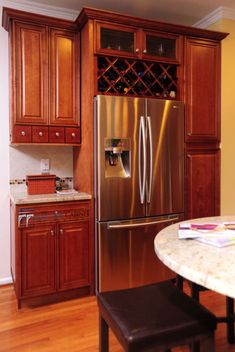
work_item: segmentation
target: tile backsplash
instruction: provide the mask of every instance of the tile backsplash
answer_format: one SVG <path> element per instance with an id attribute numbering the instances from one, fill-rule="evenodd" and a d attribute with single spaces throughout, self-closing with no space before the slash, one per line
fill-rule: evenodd
<path id="1" fill-rule="evenodd" d="M 11 189 L 18 192 L 26 191 L 26 176 L 28 175 L 41 174 L 40 163 L 42 159 L 50 159 L 50 174 L 54 174 L 68 182 L 70 188 L 74 187 L 73 186 L 73 151 L 72 147 L 44 146 L 36 146 L 28 145 L 26 146 L 10 147 L 10 181 Z"/>

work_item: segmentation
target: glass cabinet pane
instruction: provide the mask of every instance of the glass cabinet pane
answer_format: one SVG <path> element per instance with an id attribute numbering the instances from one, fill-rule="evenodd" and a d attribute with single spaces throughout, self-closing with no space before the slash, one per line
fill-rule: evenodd
<path id="1" fill-rule="evenodd" d="M 164 38 L 147 34 L 146 37 L 146 46 L 147 54 L 150 55 L 163 57 L 175 59 L 176 57 L 176 39 L 174 38 Z"/>
<path id="2" fill-rule="evenodd" d="M 134 49 L 134 32 L 129 32 L 117 30 L 106 28 L 101 28 L 101 49 L 115 50 L 119 51 L 123 51 L 133 53 Z"/>

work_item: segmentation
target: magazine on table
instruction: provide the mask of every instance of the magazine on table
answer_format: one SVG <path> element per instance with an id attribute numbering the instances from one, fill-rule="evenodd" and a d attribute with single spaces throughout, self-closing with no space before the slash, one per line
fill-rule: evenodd
<path id="1" fill-rule="evenodd" d="M 183 223 L 179 225 L 178 235 L 179 239 L 195 239 L 199 241 L 204 243 L 213 245 L 217 247 L 222 247 L 229 246 L 235 244 L 235 222 L 224 222 L 222 223 L 206 223 L 202 224 L 202 223 L 198 224 L 194 223 Z"/>

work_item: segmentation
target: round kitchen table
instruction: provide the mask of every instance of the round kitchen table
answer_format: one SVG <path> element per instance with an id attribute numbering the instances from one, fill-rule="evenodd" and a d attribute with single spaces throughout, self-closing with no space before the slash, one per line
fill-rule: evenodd
<path id="1" fill-rule="evenodd" d="M 154 242 L 155 251 L 160 260 L 169 268 L 181 276 L 197 284 L 232 298 L 235 298 L 235 244 L 225 247 L 220 248 L 210 245 L 202 243 L 194 239 L 179 239 L 178 236 L 179 222 L 165 228 L 156 235 Z M 192 223 L 203 224 L 208 223 L 235 222 L 235 216 L 221 216 L 219 217 L 213 217 L 188 220 L 180 223 Z"/>

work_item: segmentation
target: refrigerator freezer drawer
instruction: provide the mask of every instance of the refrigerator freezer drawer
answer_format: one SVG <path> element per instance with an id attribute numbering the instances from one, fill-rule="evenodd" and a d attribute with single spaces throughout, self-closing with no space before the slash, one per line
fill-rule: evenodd
<path id="1" fill-rule="evenodd" d="M 183 216 L 180 214 L 169 217 L 164 217 L 144 219 L 140 219 L 136 221 L 124 221 L 119 223 L 115 222 L 103 223 L 97 223 L 98 266 L 97 275 L 98 290 L 103 291 L 114 290 L 139 286 L 164 280 L 175 277 L 175 273 L 169 270 L 157 257 L 154 251 L 154 238 L 159 231 L 167 225 L 182 220 Z M 143 227 L 143 220 L 145 224 Z"/>

